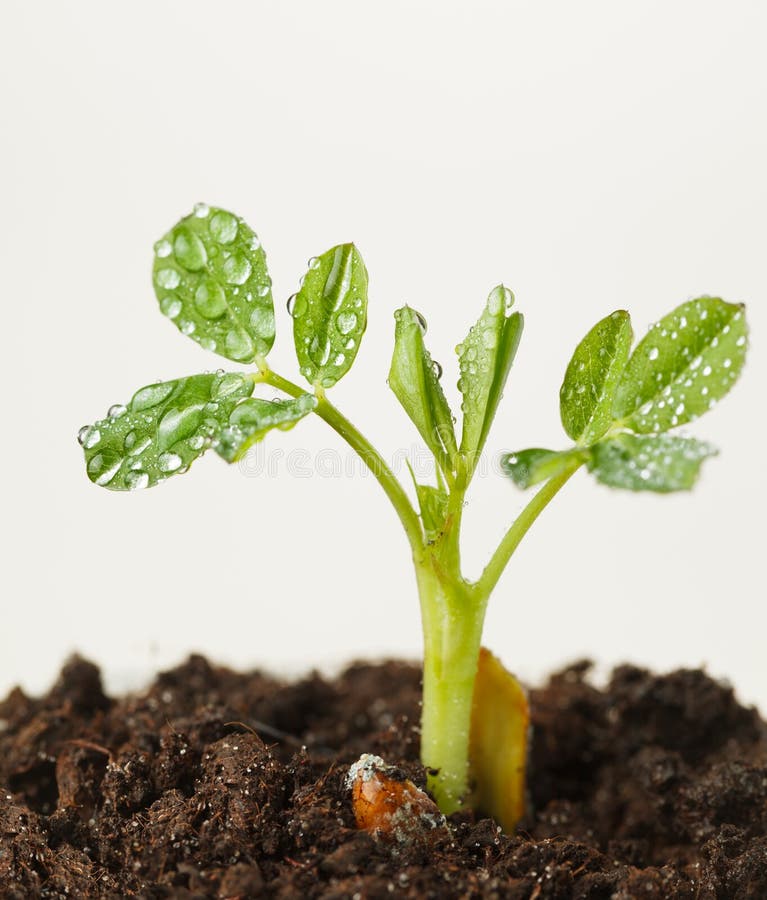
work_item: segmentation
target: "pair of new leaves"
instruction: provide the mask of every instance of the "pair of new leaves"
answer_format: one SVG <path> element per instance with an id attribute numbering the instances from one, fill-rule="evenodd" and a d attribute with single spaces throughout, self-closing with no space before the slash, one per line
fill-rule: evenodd
<path id="1" fill-rule="evenodd" d="M 633 334 L 628 312 L 618 310 L 596 324 L 577 347 L 568 365 L 560 393 L 560 414 L 565 430 L 576 446 L 559 452 L 535 448 L 504 456 L 503 467 L 520 487 L 527 487 L 585 463 L 599 481 L 612 487 L 667 492 L 692 488 L 703 460 L 717 452 L 708 444 L 692 438 L 666 435 L 669 430 L 693 421 L 725 395 L 736 381 L 746 357 L 747 331 L 743 307 L 708 296 L 686 302 L 655 324 L 631 353 Z"/>
<path id="2" fill-rule="evenodd" d="M 632 334 L 627 313 L 616 313 L 599 323 L 578 347 L 567 371 L 561 395 L 563 424 L 577 446 L 563 453 L 533 449 L 505 458 L 506 471 L 523 487 L 585 460 L 601 480 L 617 486 L 666 490 L 689 486 L 709 446 L 683 438 L 664 438 L 656 434 L 696 416 L 727 391 L 740 370 L 745 352 L 745 322 L 740 308 L 709 297 L 685 304 L 661 322 L 628 358 Z M 269 401 L 251 397 L 257 377 L 221 371 L 147 386 L 136 393 L 128 405 L 112 407 L 107 418 L 80 430 L 90 480 L 116 490 L 149 486 L 182 471 L 211 445 L 228 462 L 239 458 L 272 428 L 288 429 L 317 406 L 313 393 Z M 265 255 L 256 234 L 233 213 L 200 205 L 156 244 L 153 280 L 161 310 L 186 334 L 203 346 L 239 363 L 261 362 L 273 345 L 275 330 L 273 302 Z M 524 325 L 520 314 L 511 312 L 512 293 L 501 286 L 491 293 L 482 315 L 458 350 L 463 419 L 461 440 L 458 446 L 451 413 L 439 381 L 441 371 L 424 346 L 425 320 L 408 306 L 396 312 L 395 349 L 388 382 L 432 452 L 449 484 L 460 470 L 469 478 L 487 437 Z M 311 260 L 299 291 L 289 301 L 296 351 L 302 374 L 314 387 L 331 388 L 352 366 L 367 321 L 367 272 L 356 247 L 347 243 Z M 439 520 L 445 489 L 417 486 L 427 532 L 430 519 Z"/>

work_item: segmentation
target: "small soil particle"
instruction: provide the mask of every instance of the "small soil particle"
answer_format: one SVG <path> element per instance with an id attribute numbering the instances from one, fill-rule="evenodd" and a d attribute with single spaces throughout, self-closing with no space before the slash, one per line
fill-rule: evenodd
<path id="1" fill-rule="evenodd" d="M 767 729 L 755 711 L 738 705 L 730 689 L 696 670 L 660 676 L 627 665 L 616 670 L 604 690 L 590 684 L 586 662 L 567 668 L 530 696 L 533 732 L 528 814 L 514 835 L 504 835 L 492 820 L 469 812 L 451 816 L 448 828 L 426 829 L 412 843 L 378 839 L 356 828 L 347 771 L 362 754 L 377 754 L 421 789 L 426 776 L 418 760 L 419 669 L 403 663 L 355 664 L 333 681 L 315 675 L 289 685 L 258 672 L 239 674 L 196 657 L 159 677 L 145 693 L 113 701 L 104 695 L 97 668 L 82 659 L 71 659 L 48 696 L 33 699 L 16 689 L 0 705 L 0 898 L 126 898 L 195 900 L 403 898 L 496 898 L 500 900 L 678 900 L 760 900 L 767 898 Z"/>

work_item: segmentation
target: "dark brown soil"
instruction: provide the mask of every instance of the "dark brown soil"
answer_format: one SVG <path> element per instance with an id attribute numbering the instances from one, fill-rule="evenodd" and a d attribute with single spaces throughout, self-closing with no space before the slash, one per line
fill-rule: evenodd
<path id="1" fill-rule="evenodd" d="M 755 711 L 738 706 L 730 689 L 693 670 L 659 676 L 628 666 L 617 669 L 605 691 L 590 686 L 585 663 L 567 669 L 531 695 L 534 725 L 530 815 L 515 835 L 504 836 L 491 820 L 462 814 L 408 846 L 376 839 L 356 829 L 344 778 L 349 764 L 363 752 L 377 753 L 423 785 L 418 758 L 419 671 L 407 664 L 354 665 L 333 682 L 314 676 L 295 684 L 283 684 L 261 673 L 237 674 L 193 656 L 185 665 L 161 675 L 145 694 L 116 701 L 103 696 L 98 670 L 86 661 L 72 659 L 47 697 L 32 700 L 16 689 L 0 706 L 0 897 L 5 898 L 360 898 L 591 898 L 597 900 L 664 898 L 763 900 L 767 897 L 767 732 Z"/>

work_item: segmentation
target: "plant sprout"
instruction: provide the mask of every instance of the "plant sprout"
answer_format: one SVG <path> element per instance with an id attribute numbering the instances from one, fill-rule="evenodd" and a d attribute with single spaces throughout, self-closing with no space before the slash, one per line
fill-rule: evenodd
<path id="1" fill-rule="evenodd" d="M 459 430 L 440 383 L 442 371 L 425 346 L 426 322 L 420 313 L 406 305 L 395 312 L 394 348 L 388 383 L 434 458 L 434 484 L 414 483 L 414 501 L 372 444 L 328 399 L 327 392 L 350 370 L 367 323 L 368 274 L 356 246 L 342 244 L 310 260 L 299 290 L 288 300 L 298 364 L 308 390 L 271 369 L 266 360 L 276 335 L 271 282 L 259 238 L 239 216 L 200 204 L 155 244 L 153 281 L 161 311 L 189 338 L 235 363 L 253 365 L 252 371 L 193 375 L 140 388 L 126 406 L 112 406 L 107 417 L 79 431 L 89 479 L 112 490 L 144 489 L 184 471 L 210 448 L 229 463 L 238 460 L 272 429 L 290 429 L 309 414 L 318 415 L 350 445 L 372 472 L 394 508 L 410 544 L 422 614 L 424 640 L 422 758 L 429 774 L 429 789 L 445 814 L 487 798 L 487 745 L 472 750 L 483 719 L 513 714 L 513 689 L 504 697 L 497 670 L 477 681 L 486 652 L 479 647 L 488 600 L 519 542 L 545 507 L 579 468 L 584 467 L 603 485 L 637 491 L 670 492 L 692 488 L 704 460 L 716 452 L 708 443 L 668 432 L 697 418 L 728 392 L 739 375 L 746 355 L 747 329 L 743 306 L 708 296 L 690 300 L 663 317 L 632 350 L 633 333 L 628 313 L 619 309 L 598 322 L 579 343 L 567 367 L 560 393 L 561 420 L 573 445 L 566 450 L 528 449 L 503 456 L 502 468 L 519 488 L 540 487 L 503 537 L 476 581 L 463 576 L 460 541 L 464 500 L 498 408 L 523 329 L 523 315 L 513 310 L 514 296 L 504 285 L 493 288 L 476 323 L 457 347 L 462 417 Z M 519 814 L 522 789 L 518 781 L 507 822 Z M 275 400 L 253 396 L 259 384 L 281 393 Z"/>

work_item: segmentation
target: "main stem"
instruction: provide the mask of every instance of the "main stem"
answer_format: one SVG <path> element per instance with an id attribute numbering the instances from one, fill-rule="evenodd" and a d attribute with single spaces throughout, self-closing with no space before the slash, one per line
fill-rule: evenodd
<path id="1" fill-rule="evenodd" d="M 416 575 L 422 616 L 424 643 L 423 698 L 421 728 L 421 758 L 429 773 L 429 786 L 442 812 L 449 814 L 461 808 L 469 799 L 469 761 L 473 696 L 484 620 L 488 599 L 518 544 L 545 507 L 581 465 L 577 463 L 542 486 L 509 528 L 477 582 L 468 582 L 460 572 L 460 534 L 463 503 L 470 479 L 469 468 L 460 469 L 450 487 L 445 532 L 434 542 L 426 542 L 420 519 L 404 490 L 377 450 L 327 399 L 323 391 L 317 387 L 315 413 L 332 427 L 358 454 L 376 478 L 394 507 L 410 543 Z M 254 380 L 278 388 L 294 398 L 304 393 L 302 388 L 274 372 L 263 362 Z"/>
<path id="2" fill-rule="evenodd" d="M 462 580 L 447 578 L 436 571 L 434 557 L 428 551 L 425 560 L 416 569 L 422 616 L 424 640 L 423 700 L 421 724 L 421 759 L 428 772 L 429 788 L 443 813 L 449 814 L 459 809 L 467 798 L 469 754 L 473 695 L 486 603 L 476 601 L 470 586 Z"/>

